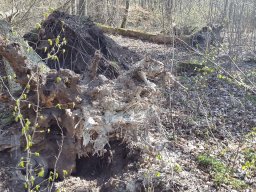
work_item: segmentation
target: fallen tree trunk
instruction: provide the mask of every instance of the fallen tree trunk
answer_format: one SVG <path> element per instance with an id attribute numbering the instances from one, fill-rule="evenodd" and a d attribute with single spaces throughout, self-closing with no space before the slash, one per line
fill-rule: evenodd
<path id="1" fill-rule="evenodd" d="M 215 38 L 220 36 L 220 30 L 214 31 L 211 27 L 207 26 L 189 35 L 179 35 L 181 36 L 175 35 L 153 34 L 140 31 L 133 30 L 120 28 L 113 28 L 109 26 L 103 25 L 98 23 L 97 26 L 104 32 L 110 34 L 116 35 L 116 34 L 131 38 L 139 39 L 141 40 L 159 44 L 165 44 L 177 46 L 194 47 L 204 49 L 210 46 L 211 45 L 215 45 L 217 42 L 220 43 L 220 39 Z"/>
<path id="2" fill-rule="evenodd" d="M 172 44 L 174 43 L 175 45 L 180 44 L 190 44 L 191 40 L 191 38 L 190 36 L 186 36 L 180 37 L 167 35 L 159 34 L 153 34 L 144 32 L 121 28 L 112 28 L 112 27 L 100 24 L 97 24 L 98 27 L 104 32 L 110 34 L 117 35 L 115 34 L 121 35 L 127 37 L 134 38 L 142 40 L 147 41 L 154 43 L 163 44 Z"/>

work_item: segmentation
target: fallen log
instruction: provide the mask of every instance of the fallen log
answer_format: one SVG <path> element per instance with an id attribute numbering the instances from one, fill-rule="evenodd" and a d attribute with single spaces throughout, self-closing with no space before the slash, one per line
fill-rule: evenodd
<path id="1" fill-rule="evenodd" d="M 177 36 L 173 36 L 160 34 L 156 34 L 148 33 L 140 31 L 133 30 L 121 28 L 114 28 L 109 26 L 103 25 L 98 23 L 97 26 L 104 32 L 110 34 L 117 35 L 115 34 L 121 35 L 127 37 L 139 39 L 144 41 L 148 41 L 153 43 L 164 44 L 172 44 L 174 43 L 175 45 L 180 44 L 189 44 L 191 40 L 191 37 L 189 36 L 185 36 L 178 38 Z"/>
<path id="2" fill-rule="evenodd" d="M 210 27 L 204 27 L 201 29 L 189 35 L 173 35 L 155 34 L 134 30 L 119 28 L 114 28 L 109 26 L 103 25 L 98 23 L 97 26 L 104 32 L 109 34 L 118 35 L 116 34 L 121 35 L 127 37 L 138 39 L 145 41 L 146 41 L 159 44 L 165 44 L 177 46 L 186 46 L 184 47 L 190 46 L 202 48 L 208 47 L 209 45 L 217 43 L 216 42 L 216 41 L 220 41 L 220 39 L 215 39 L 221 35 L 219 34 L 221 29 L 215 30 L 214 30 Z"/>

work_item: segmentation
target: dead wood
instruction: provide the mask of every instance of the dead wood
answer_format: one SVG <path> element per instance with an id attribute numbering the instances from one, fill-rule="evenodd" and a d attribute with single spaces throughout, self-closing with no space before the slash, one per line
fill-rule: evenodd
<path id="1" fill-rule="evenodd" d="M 51 162 L 50 167 L 52 169 L 56 161 L 55 157 L 59 151 L 58 142 L 62 139 L 59 138 L 60 128 L 65 134 L 65 139 L 63 143 L 63 152 L 61 153 L 61 157 L 69 157 L 57 166 L 58 171 L 66 169 L 70 171 L 73 169 L 76 157 L 75 142 L 72 142 L 75 138 L 74 128 L 79 119 L 72 115 L 72 112 L 68 112 L 68 109 L 75 109 L 81 101 L 79 97 L 78 81 L 80 76 L 69 70 L 65 69 L 57 71 L 55 70 L 50 70 L 43 62 L 39 62 L 32 51 L 27 53 L 22 40 L 14 42 L 12 37 L 7 40 L 5 36 L 0 36 L 0 55 L 6 59 L 17 76 L 17 80 L 20 84 L 27 94 L 27 98 L 21 100 L 20 107 L 25 118 L 30 119 L 33 125 L 37 114 L 40 117 L 38 121 L 39 130 L 34 135 L 33 145 L 32 150 L 40 152 L 44 158 L 46 158 L 48 162 Z M 25 141 L 21 142 L 21 147 L 26 147 Z M 46 133 L 49 128 L 51 129 L 52 133 L 48 134 Z M 40 106 L 37 110 L 38 98 Z M 11 147 L 8 145 L 4 145 L 3 143 L 4 148 Z M 59 132 L 56 136 L 54 131 Z M 30 104 L 33 107 L 29 107 Z"/>
<path id="2" fill-rule="evenodd" d="M 219 41 L 221 39 L 216 39 L 216 37 L 220 37 L 220 32 L 221 28 L 217 30 L 214 30 L 210 27 L 204 27 L 201 29 L 189 35 L 175 35 L 153 34 L 140 31 L 130 30 L 131 29 L 115 28 L 101 24 L 97 24 L 97 25 L 103 32 L 115 35 L 117 34 L 120 35 L 127 37 L 138 39 L 145 41 L 146 41 L 159 44 L 167 44 L 177 46 L 189 46 L 198 47 L 198 46 L 202 48 L 216 43 L 215 41 Z"/>
<path id="3" fill-rule="evenodd" d="M 49 63 L 45 64 L 39 56 L 20 38 L 15 37 L 10 34 L 9 40 L 4 35 L 0 35 L 0 54 L 11 66 L 17 77 L 17 82 L 19 82 L 27 96 L 20 98 L 20 108 L 24 119 L 28 118 L 31 122 L 32 128 L 28 131 L 33 137 L 33 141 L 32 152 L 39 152 L 44 159 L 48 162 L 49 169 L 56 169 L 61 176 L 62 170 L 67 170 L 69 174 L 76 169 L 76 158 L 85 156 L 91 154 L 103 155 L 110 141 L 124 140 L 128 142 L 141 142 L 145 141 L 146 133 L 150 127 L 161 126 L 156 114 L 157 107 L 156 105 L 164 92 L 166 83 L 162 81 L 169 81 L 164 72 L 164 64 L 160 62 L 147 57 L 136 64 L 128 71 L 116 77 L 114 73 L 102 73 L 102 64 L 106 65 L 105 70 L 118 68 L 118 64 L 109 62 L 111 55 L 107 53 L 117 51 L 116 56 L 123 51 L 120 46 L 115 48 L 107 46 L 107 42 L 103 48 L 97 47 L 99 51 L 90 46 L 105 36 L 87 32 L 93 29 L 90 28 L 85 34 L 90 34 L 90 43 L 84 41 L 84 46 L 80 55 L 86 54 L 88 56 L 84 63 L 75 65 L 73 69 L 83 74 L 86 78 L 82 79 L 81 75 L 68 68 L 72 66 L 72 58 L 60 61 L 61 65 L 65 68 L 50 69 L 54 63 Z M 52 34 L 50 23 L 57 27 L 63 22 L 55 17 L 60 16 L 64 16 L 60 13 L 54 13 L 46 22 L 43 34 L 52 35 L 53 40 L 57 37 Z M 74 34 L 68 37 L 67 49 L 71 55 L 76 51 L 71 48 L 74 42 L 78 43 L 79 38 L 72 42 L 72 37 L 78 37 L 82 35 L 70 30 L 72 26 L 66 26 L 64 31 Z M 26 143 L 22 136 L 21 141 L 21 148 L 25 149 Z M 77 19 L 64 14 L 65 18 Z M 79 67 L 84 67 L 84 70 L 79 71 Z M 39 50 L 35 49 L 39 53 L 43 53 Z M 86 50 L 92 52 L 90 55 Z M 57 160 L 57 167 L 54 166 Z M 70 21 L 65 20 L 66 24 Z M 59 155 L 59 159 L 55 158 Z"/>
<path id="4" fill-rule="evenodd" d="M 58 49 L 56 45 L 56 39 L 58 38 L 61 44 L 65 38 L 66 43 L 61 46 L 59 52 L 56 51 L 57 60 L 48 59 L 46 62 L 51 69 L 59 69 L 61 68 L 70 69 L 79 74 L 82 74 L 89 70 L 89 66 L 93 59 L 95 51 L 99 51 L 101 53 L 102 57 L 99 62 L 97 73 L 99 74 L 103 74 L 111 79 L 115 78 L 119 75 L 119 70 L 111 65 L 110 66 L 108 61 L 115 62 L 120 69 L 126 68 L 126 66 L 133 62 L 138 60 L 139 56 L 135 53 L 126 49 L 125 49 L 103 34 L 102 30 L 95 25 L 88 17 L 81 17 L 67 14 L 59 11 L 54 11 L 46 20 L 42 21 L 40 29 L 36 29 L 25 35 L 24 37 L 29 43 L 41 58 L 47 58 L 49 52 L 53 49 Z M 48 41 L 53 41 L 51 46 Z"/>
<path id="5" fill-rule="evenodd" d="M 185 43 L 189 43 L 189 37 L 178 39 L 177 39 L 174 37 L 161 34 L 152 34 L 144 32 L 121 28 L 112 28 L 112 27 L 99 24 L 96 25 L 103 30 L 103 32 L 116 35 L 116 34 L 132 38 L 134 38 L 147 41 L 154 43 L 163 44 L 173 44 L 173 41 L 175 44 L 179 42 L 180 44 L 183 40 Z"/>

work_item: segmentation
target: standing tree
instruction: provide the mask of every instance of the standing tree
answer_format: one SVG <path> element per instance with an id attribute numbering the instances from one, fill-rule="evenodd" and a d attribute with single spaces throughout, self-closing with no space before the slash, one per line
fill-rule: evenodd
<path id="1" fill-rule="evenodd" d="M 125 28 L 126 26 L 128 16 L 130 3 L 130 0 L 126 0 L 125 14 L 124 14 L 121 25 L 121 28 Z"/>

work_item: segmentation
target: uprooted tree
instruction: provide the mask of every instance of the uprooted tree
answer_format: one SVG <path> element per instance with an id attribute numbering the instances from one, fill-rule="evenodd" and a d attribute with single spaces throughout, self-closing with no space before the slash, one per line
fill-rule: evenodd
<path id="1" fill-rule="evenodd" d="M 68 16 L 62 13 L 56 12 L 51 15 L 32 36 L 27 35 L 26 39 L 30 39 L 30 43 L 38 54 L 35 53 L 25 41 L 12 35 L 7 25 L 5 32 L 1 32 L 0 41 L 0 54 L 16 74 L 17 81 L 23 88 L 15 102 L 15 111 L 16 119 L 22 123 L 21 149 L 26 149 L 30 147 L 32 152 L 38 152 L 42 158 L 46 160 L 49 169 L 53 169 L 61 174 L 63 170 L 67 170 L 69 174 L 76 169 L 76 158 L 93 154 L 103 155 L 109 142 L 115 140 L 124 140 L 131 143 L 147 145 L 147 150 L 151 148 L 147 132 L 151 129 L 162 129 L 158 112 L 158 106 L 166 102 L 164 94 L 166 88 L 174 82 L 172 75 L 164 71 L 164 64 L 147 56 L 127 71 L 120 72 L 125 57 L 119 57 L 118 53 L 124 53 L 129 52 L 115 44 L 106 37 L 102 33 L 90 20 L 83 20 L 82 28 L 86 26 L 86 30 L 82 30 L 75 16 Z M 64 38 L 68 43 L 62 43 Z"/>

